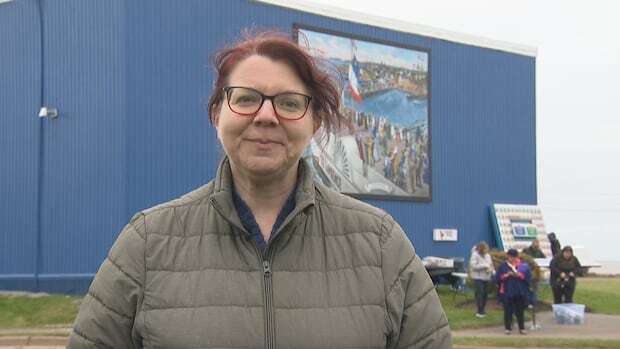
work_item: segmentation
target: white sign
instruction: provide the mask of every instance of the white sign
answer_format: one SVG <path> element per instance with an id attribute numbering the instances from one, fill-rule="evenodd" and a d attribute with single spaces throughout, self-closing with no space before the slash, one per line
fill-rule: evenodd
<path id="1" fill-rule="evenodd" d="M 434 229 L 433 232 L 433 240 L 436 241 L 457 241 L 458 239 L 458 233 L 457 229 Z"/>

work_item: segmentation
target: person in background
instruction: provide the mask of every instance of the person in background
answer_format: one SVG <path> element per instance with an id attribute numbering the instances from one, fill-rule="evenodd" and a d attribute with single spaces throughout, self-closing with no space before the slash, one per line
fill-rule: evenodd
<path id="1" fill-rule="evenodd" d="M 551 246 L 552 257 L 554 257 L 559 253 L 561 249 L 561 245 L 554 232 L 552 232 L 547 235 L 547 236 Z"/>
<path id="2" fill-rule="evenodd" d="M 499 290 L 500 300 L 503 305 L 504 313 L 505 334 L 511 334 L 513 314 L 516 316 L 520 334 L 526 335 L 524 323 L 524 311 L 528 303 L 530 290 L 529 285 L 531 278 L 531 272 L 528 264 L 520 259 L 516 249 L 509 249 L 507 252 L 507 258 L 499 267 L 496 275 L 499 286 Z"/>
<path id="3" fill-rule="evenodd" d="M 540 243 L 538 239 L 532 241 L 531 245 L 523 250 L 522 252 L 527 255 L 533 258 L 547 258 L 543 252 L 540 248 Z M 537 300 L 538 285 L 534 283 L 531 287 L 530 297 L 529 302 L 531 308 L 535 307 Z"/>
<path id="4" fill-rule="evenodd" d="M 555 256 L 550 263 L 550 283 L 552 288 L 554 299 L 554 304 L 567 303 L 572 303 L 576 284 L 576 275 L 580 272 L 581 268 L 580 262 L 573 254 L 572 246 L 565 246 L 562 250 L 561 254 Z"/>
<path id="5" fill-rule="evenodd" d="M 486 242 L 482 241 L 473 247 L 470 259 L 469 266 L 474 285 L 477 310 L 476 317 L 482 318 L 486 316 L 485 308 L 488 294 L 488 284 L 495 272 L 492 260 L 489 251 L 489 247 Z"/>
<path id="6" fill-rule="evenodd" d="M 538 239 L 534 239 L 536 240 L 533 240 L 529 247 L 525 248 L 522 252 L 527 255 L 528 255 L 533 258 L 546 258 L 545 254 L 543 252 L 540 248 L 540 243 Z"/>

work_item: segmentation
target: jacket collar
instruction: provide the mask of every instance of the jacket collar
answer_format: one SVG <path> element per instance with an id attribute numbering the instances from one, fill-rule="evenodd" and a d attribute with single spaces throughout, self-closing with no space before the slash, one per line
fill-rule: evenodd
<path id="1" fill-rule="evenodd" d="M 228 157 L 224 157 L 219 166 L 214 181 L 214 190 L 211 200 L 216 207 L 224 217 L 228 218 L 232 224 L 245 231 L 234 205 L 232 197 L 233 185 L 232 174 Z M 301 158 L 299 162 L 297 191 L 295 197 L 295 208 L 285 220 L 280 228 L 280 230 L 292 220 L 292 218 L 309 206 L 315 205 L 315 186 L 312 171 Z"/>

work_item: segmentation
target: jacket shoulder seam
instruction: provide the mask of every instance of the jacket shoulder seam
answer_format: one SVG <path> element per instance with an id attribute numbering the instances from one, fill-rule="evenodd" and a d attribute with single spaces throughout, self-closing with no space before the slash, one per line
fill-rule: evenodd
<path id="1" fill-rule="evenodd" d="M 414 254 L 409 260 L 399 271 L 396 278 L 391 285 L 389 289 L 388 294 L 386 297 L 392 294 L 393 291 L 398 283 L 399 280 L 401 275 L 403 272 L 405 270 L 412 264 L 416 256 Z"/>
<path id="2" fill-rule="evenodd" d="M 382 249 L 385 244 L 390 237 L 391 237 L 393 228 L 396 223 L 393 219 L 389 219 L 392 217 L 390 215 L 386 213 L 381 218 L 381 231 L 380 244 Z"/>
<path id="3" fill-rule="evenodd" d="M 125 276 L 131 280 L 133 282 L 139 286 L 141 286 L 141 283 L 125 271 L 115 260 L 110 257 L 112 256 L 108 256 L 107 260 Z"/>
<path id="4" fill-rule="evenodd" d="M 139 286 L 138 297 L 136 307 L 136 314 L 138 314 L 141 309 L 144 298 L 146 281 L 147 269 L 146 257 L 147 253 L 147 245 L 148 233 L 146 223 L 146 215 L 144 212 L 140 212 L 137 219 L 142 219 L 141 226 L 143 227 L 144 233 L 143 231 L 144 236 L 140 235 L 139 230 L 135 226 L 134 220 L 130 221 L 130 225 L 143 240 L 142 273 L 142 278 L 141 282 L 133 278 L 127 273 L 118 265 L 110 258 L 108 258 L 113 265 L 114 265 L 122 272 Z M 135 318 L 133 318 L 131 322 L 135 322 Z"/>
<path id="5" fill-rule="evenodd" d="M 412 302 L 408 304 L 405 304 L 404 308 L 405 310 L 409 308 L 414 305 L 420 301 L 425 297 L 432 291 L 434 290 L 434 287 L 432 286 L 424 292 L 423 293 L 422 295 Z"/>
<path id="6" fill-rule="evenodd" d="M 105 309 L 126 320 L 132 321 L 132 317 L 126 315 L 119 312 L 111 307 L 101 300 L 99 296 L 95 295 L 93 291 L 89 289 L 88 293 L 92 298 L 102 305 Z"/>
<path id="7" fill-rule="evenodd" d="M 129 222 L 129 227 L 134 230 L 137 235 L 144 241 L 146 241 L 146 236 L 143 236 L 140 232 L 135 225 L 135 224 L 132 219 L 132 221 Z M 139 215 L 143 217 L 141 218 L 144 218 L 144 213 L 140 213 Z"/>
<path id="8" fill-rule="evenodd" d="M 390 215 L 386 213 L 382 218 L 381 222 L 379 239 L 380 255 L 381 256 L 380 260 L 381 274 L 382 280 L 384 285 L 386 285 L 385 275 L 383 271 L 383 253 L 385 241 L 386 239 L 383 237 L 386 235 L 385 231 L 387 230 L 386 223 L 386 218 Z M 391 286 L 386 293 L 384 299 L 385 305 L 384 310 L 385 308 L 385 322 L 388 326 L 388 333 L 393 333 L 395 327 L 389 315 L 388 303 L 388 299 L 391 293 Z"/>

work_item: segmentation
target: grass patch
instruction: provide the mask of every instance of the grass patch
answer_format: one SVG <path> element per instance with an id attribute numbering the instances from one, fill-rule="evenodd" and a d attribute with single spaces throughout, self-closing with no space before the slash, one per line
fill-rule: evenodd
<path id="1" fill-rule="evenodd" d="M 59 295 L 55 295 L 33 298 L 22 296 L 0 295 L 0 328 L 21 328 L 38 327 L 51 325 L 70 324 L 73 322 L 79 309 L 79 305 L 82 297 Z"/>
<path id="2" fill-rule="evenodd" d="M 556 348 L 578 348 L 615 349 L 620 348 L 620 341 L 616 340 L 582 339 L 563 339 L 541 338 L 536 338 L 532 337 L 526 338 L 521 337 L 517 338 L 504 338 L 482 337 L 454 337 L 452 342 L 456 345 L 462 345 L 475 347 L 486 346 L 500 347 L 519 348 L 529 348 L 534 347 L 543 348 L 547 347 Z"/>
<path id="3" fill-rule="evenodd" d="M 496 299 L 489 299 L 486 306 L 487 316 L 482 319 L 475 317 L 476 309 L 473 292 L 469 291 L 465 293 L 459 293 L 455 294 L 447 285 L 440 285 L 437 289 L 442 305 L 447 316 L 452 330 L 479 328 L 497 325 L 503 323 L 503 310 L 497 303 Z"/>
<path id="4" fill-rule="evenodd" d="M 620 278 L 594 277 L 596 278 L 578 278 L 574 299 L 574 303 L 585 304 L 588 310 L 592 312 L 611 315 L 620 315 Z M 553 298 L 550 286 L 543 286 L 540 292 L 541 299 L 553 303 Z"/>
<path id="5" fill-rule="evenodd" d="M 473 290 L 469 289 L 464 293 L 454 293 L 447 285 L 440 285 L 437 290 L 452 330 L 472 329 L 499 325 L 503 325 L 503 310 L 496 298 L 491 296 L 487 303 L 487 317 L 480 319 L 475 317 L 476 309 Z M 575 303 L 585 304 L 590 311 L 597 313 L 612 315 L 620 315 L 620 278 L 579 278 L 574 298 Z M 553 298 L 550 286 L 543 286 L 539 291 L 539 298 L 544 304 L 538 306 L 539 311 L 550 310 Z M 526 309 L 526 321 L 530 320 L 530 312 Z"/>
<path id="6" fill-rule="evenodd" d="M 37 298 L 32 298 L 21 296 L 14 296 L 0 295 L 0 328 L 19 328 L 40 327 L 55 325 L 71 324 L 77 314 L 81 297 L 60 295 L 54 295 Z M 451 326 L 452 330 L 472 329 L 499 325 L 503 324 L 503 310 L 494 297 L 490 297 L 487 306 L 487 317 L 480 319 L 474 316 L 476 310 L 473 291 L 469 289 L 466 293 L 454 293 L 448 286 L 440 285 L 437 290 Z M 579 278 L 575 295 L 575 302 L 585 304 L 592 312 L 613 315 L 620 315 L 620 278 L 595 277 L 597 278 Z M 548 304 L 552 303 L 552 297 L 550 287 L 544 285 L 539 292 L 539 298 Z M 526 311 L 526 320 L 529 316 L 529 311 Z M 616 348 L 620 348 L 620 346 L 616 344 Z M 599 348 L 595 345 L 591 348 Z"/>

